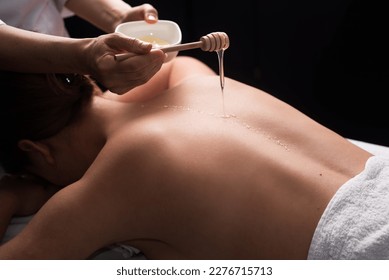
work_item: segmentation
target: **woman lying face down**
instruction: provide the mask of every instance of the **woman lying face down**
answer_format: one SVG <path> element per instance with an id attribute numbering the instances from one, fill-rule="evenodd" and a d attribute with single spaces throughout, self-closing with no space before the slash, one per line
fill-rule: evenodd
<path id="1" fill-rule="evenodd" d="M 20 234 L 0 248 L 0 257 L 4 259 L 86 259 L 99 248 L 114 243 L 124 243 L 140 249 L 149 259 L 307 259 L 315 230 L 328 204 L 340 187 L 364 170 L 366 162 L 372 155 L 314 121 L 295 109 L 260 90 L 227 78 L 224 90 L 224 104 L 218 77 L 202 64 L 189 58 L 176 58 L 185 62 L 176 64 L 174 71 L 183 75 L 172 82 L 172 70 L 165 77 L 155 78 L 156 86 L 151 98 L 132 100 L 131 92 L 124 96 L 113 98 L 102 93 L 86 77 L 61 75 L 33 75 L 11 74 L 1 84 L 8 87 L 7 100 L 2 109 L 2 120 L 13 117 L 14 123 L 6 125 L 7 133 L 2 138 L 1 148 L 2 162 L 11 171 L 28 171 L 64 187 L 43 206 L 30 223 Z M 27 79 L 31 87 L 30 92 L 22 92 L 17 86 Z M 190 68 L 197 70 L 186 78 L 179 66 Z M 143 90 L 151 90 L 152 81 Z M 28 114 L 36 114 L 32 120 Z"/>

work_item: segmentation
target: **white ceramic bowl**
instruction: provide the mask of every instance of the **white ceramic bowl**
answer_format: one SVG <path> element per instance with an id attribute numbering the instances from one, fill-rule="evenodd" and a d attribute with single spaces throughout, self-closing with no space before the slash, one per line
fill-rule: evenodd
<path id="1" fill-rule="evenodd" d="M 120 24 L 116 27 L 115 32 L 121 33 L 127 36 L 139 39 L 144 41 L 153 43 L 154 48 L 164 47 L 170 45 L 175 45 L 181 43 L 182 37 L 181 30 L 177 23 L 167 20 L 158 20 L 158 23 L 150 24 L 142 20 L 143 21 L 137 21 L 127 22 Z M 170 61 L 178 55 L 178 51 L 174 52 L 168 52 L 165 61 L 166 62 Z"/>

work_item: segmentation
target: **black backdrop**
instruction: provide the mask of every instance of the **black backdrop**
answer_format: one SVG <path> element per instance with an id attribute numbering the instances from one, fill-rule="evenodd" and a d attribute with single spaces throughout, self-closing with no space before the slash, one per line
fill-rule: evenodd
<path id="1" fill-rule="evenodd" d="M 197 41 L 200 37 L 214 31 L 223 31 L 228 34 L 231 42 L 230 48 L 225 52 L 225 75 L 264 90 L 294 106 L 319 122 L 348 138 L 389 146 L 389 119 L 387 115 L 389 104 L 386 100 L 389 90 L 389 49 L 386 40 L 389 24 L 389 18 L 385 9 L 385 1 L 371 0 L 244 0 L 233 3 L 224 0 L 208 1 L 197 0 L 187 1 L 172 0 L 166 1 L 147 1 L 158 9 L 160 19 L 167 19 L 175 21 L 180 25 L 183 35 L 183 42 Z M 101 31 L 87 24 L 76 16 L 65 20 L 72 37 L 86 37 L 100 35 Z M 191 50 L 179 54 L 193 56 L 203 61 L 217 71 L 217 56 L 213 53 Z M 127 1 L 133 6 L 143 4 L 143 1 Z"/>

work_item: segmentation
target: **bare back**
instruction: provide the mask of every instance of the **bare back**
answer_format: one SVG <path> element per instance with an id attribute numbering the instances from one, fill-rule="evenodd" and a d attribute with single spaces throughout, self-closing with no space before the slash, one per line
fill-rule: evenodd
<path id="1" fill-rule="evenodd" d="M 365 161 L 370 155 L 285 104 L 258 90 L 227 79 L 223 98 L 217 77 L 190 79 L 156 99 L 132 108 L 127 125 L 122 127 L 106 146 L 109 153 L 115 153 L 118 143 L 127 143 L 127 148 L 120 146 L 121 154 L 128 149 L 128 163 L 121 155 L 120 166 L 125 160 L 128 171 L 115 171 L 117 167 L 111 167 L 115 188 L 120 184 L 130 196 L 123 203 L 131 202 L 135 207 L 128 218 L 129 236 L 128 243 L 139 248 L 150 258 L 266 258 L 305 258 L 314 229 L 329 200 L 340 186 L 363 169 Z M 131 168 L 135 163 L 137 171 L 131 172 Z M 103 164 L 95 168 L 110 168 Z M 115 146 L 112 152 L 110 145 Z"/>

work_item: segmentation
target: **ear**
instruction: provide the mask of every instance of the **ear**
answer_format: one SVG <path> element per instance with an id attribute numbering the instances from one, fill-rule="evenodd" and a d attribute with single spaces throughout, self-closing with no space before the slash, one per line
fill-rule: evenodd
<path id="1" fill-rule="evenodd" d="M 44 159 L 47 163 L 51 165 L 55 163 L 55 160 L 48 145 L 45 144 L 41 142 L 36 141 L 36 142 L 29 140 L 25 139 L 18 141 L 18 146 L 21 150 L 26 152 L 28 153 L 32 156 L 36 156 L 37 155 Z"/>

